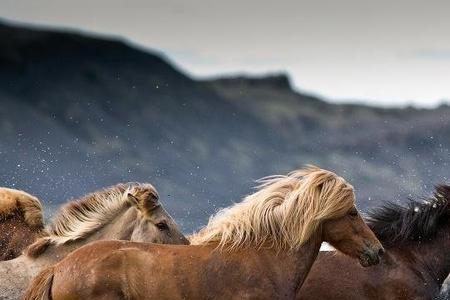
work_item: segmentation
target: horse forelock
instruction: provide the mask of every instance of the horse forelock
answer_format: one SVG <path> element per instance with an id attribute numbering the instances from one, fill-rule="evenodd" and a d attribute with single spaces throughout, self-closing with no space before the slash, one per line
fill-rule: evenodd
<path id="1" fill-rule="evenodd" d="M 218 242 L 220 248 L 227 248 L 231 250 L 244 247 L 270 245 L 276 249 L 289 248 L 297 248 L 304 244 L 318 229 L 322 221 L 345 214 L 354 204 L 353 188 L 344 179 L 329 171 L 311 166 L 284 175 L 266 177 L 258 181 L 257 192 L 246 197 L 243 201 L 232 206 L 221 210 L 209 220 L 208 225 L 190 238 L 192 244 L 207 244 L 211 242 Z"/>
<path id="2" fill-rule="evenodd" d="M 409 200 L 406 206 L 401 205 L 391 202 L 385 204 L 379 208 L 374 209 L 370 211 L 367 217 L 368 225 L 380 240 L 387 247 L 399 246 L 412 241 L 417 241 L 428 240 L 434 236 L 441 225 L 446 223 L 450 214 L 450 185 L 437 185 L 432 196 L 427 199 L 419 201 L 413 200 Z"/>
<path id="3" fill-rule="evenodd" d="M 18 212 L 23 218 L 26 223 L 30 226 L 39 228 L 43 228 L 42 206 L 39 200 L 35 197 L 23 191 L 14 189 L 0 187 L 0 216 L 6 216 L 14 212 Z"/>
<path id="4" fill-rule="evenodd" d="M 39 239 L 28 248 L 28 255 L 34 257 L 41 255 L 51 245 L 61 245 L 71 241 L 83 239 L 107 224 L 121 211 L 130 205 L 127 195 L 139 193 L 143 190 L 150 190 L 151 193 L 157 194 L 156 190 L 151 184 L 131 183 L 121 183 L 89 194 L 79 199 L 74 200 L 64 205 L 55 217 L 48 229 L 48 235 Z"/>

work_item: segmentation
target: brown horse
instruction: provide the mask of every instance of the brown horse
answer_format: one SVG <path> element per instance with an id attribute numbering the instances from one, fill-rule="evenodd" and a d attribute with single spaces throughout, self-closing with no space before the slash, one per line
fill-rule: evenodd
<path id="1" fill-rule="evenodd" d="M 432 299 L 438 295 L 441 285 L 450 272 L 450 259 L 448 251 L 450 251 L 450 186 L 444 185 L 437 187 L 433 197 L 424 202 L 412 201 L 407 208 L 390 203 L 370 213 L 369 218 L 369 225 L 386 248 L 386 253 L 382 263 L 374 267 L 369 271 L 361 268 L 351 260 L 342 255 L 329 252 L 320 254 L 300 292 L 297 299 L 375 299 L 379 300 L 386 299 Z"/>
<path id="2" fill-rule="evenodd" d="M 23 249 L 33 242 L 39 237 L 45 235 L 42 213 L 42 207 L 40 201 L 35 197 L 23 191 L 0 187 L 0 261 L 13 259 L 22 253 Z"/>
<path id="3" fill-rule="evenodd" d="M 354 205 L 353 187 L 332 172 L 313 167 L 293 172 L 286 176 L 271 177 L 265 180 L 257 192 L 246 197 L 244 201 L 221 211 L 209 221 L 208 225 L 190 239 L 196 245 L 180 246 L 160 245 L 119 241 L 96 242 L 79 249 L 57 264 L 43 271 L 29 287 L 25 299 L 241 299 L 293 299 L 306 276 L 319 250 L 321 244 L 324 239 L 352 257 L 358 258 L 365 267 L 379 262 L 379 254 L 383 251 L 381 245 L 359 215 Z"/>
<path id="4" fill-rule="evenodd" d="M 94 240 L 104 240 L 117 239 L 163 243 L 184 244 L 189 243 L 159 202 L 157 193 L 153 186 L 148 184 L 129 183 L 131 184 L 120 184 L 94 193 L 69 203 L 62 208 L 48 230 L 49 235 L 39 239 L 27 249 L 27 254 L 12 260 L 0 262 L 0 299 L 19 299 L 31 279 L 42 269 L 60 260 L 73 250 Z"/>

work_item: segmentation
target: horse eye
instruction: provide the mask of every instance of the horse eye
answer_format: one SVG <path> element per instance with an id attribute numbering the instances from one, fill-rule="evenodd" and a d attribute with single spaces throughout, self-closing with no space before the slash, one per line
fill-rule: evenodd
<path id="1" fill-rule="evenodd" d="M 155 225 L 160 231 L 162 231 L 167 230 L 168 228 L 167 224 L 164 222 L 160 222 Z"/>

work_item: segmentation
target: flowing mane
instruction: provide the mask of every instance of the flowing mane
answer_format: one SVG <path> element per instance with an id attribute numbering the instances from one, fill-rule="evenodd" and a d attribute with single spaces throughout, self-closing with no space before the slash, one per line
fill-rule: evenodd
<path id="1" fill-rule="evenodd" d="M 368 224 L 375 234 L 383 243 L 387 247 L 397 246 L 412 241 L 424 241 L 432 237 L 437 231 L 442 221 L 447 221 L 450 216 L 450 185 L 440 185 L 436 187 L 432 197 L 424 201 L 416 201 L 410 200 L 407 206 L 403 206 L 390 202 L 370 212 L 367 218 Z"/>
<path id="2" fill-rule="evenodd" d="M 268 244 L 277 249 L 286 248 L 297 248 L 306 242 L 318 229 L 322 221 L 344 215 L 354 204 L 353 187 L 342 178 L 331 172 L 314 166 L 307 166 L 306 168 L 294 171 L 285 176 L 274 176 L 266 177 L 258 181 L 259 185 L 256 192 L 246 197 L 243 201 L 232 206 L 221 210 L 209 220 L 208 225 L 191 237 L 191 243 L 199 245 L 217 242 L 221 248 L 226 248 L 230 250 L 252 246 L 260 247 Z"/>
<path id="3" fill-rule="evenodd" d="M 8 188 L 0 187 L 0 216 L 7 216 L 13 214 L 14 212 L 18 212 L 29 226 L 40 228 L 43 228 L 42 206 L 39 200 L 35 197 L 23 191 Z"/>
<path id="4" fill-rule="evenodd" d="M 149 190 L 157 199 L 158 195 L 156 190 L 151 184 L 131 183 L 121 183 L 87 195 L 79 199 L 71 201 L 63 206 L 50 225 L 48 229 L 49 235 L 38 240 L 27 248 L 27 256 L 36 257 L 43 253 L 50 245 L 58 245 L 84 238 L 102 227 L 115 217 L 117 213 L 130 204 L 127 197 L 128 193 L 135 194 L 142 190 Z"/>

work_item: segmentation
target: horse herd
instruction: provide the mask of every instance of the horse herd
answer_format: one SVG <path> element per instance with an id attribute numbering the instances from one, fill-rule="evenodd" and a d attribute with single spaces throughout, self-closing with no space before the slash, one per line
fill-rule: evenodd
<path id="1" fill-rule="evenodd" d="M 254 193 L 245 197 L 242 201 L 220 211 L 198 232 L 185 237 L 162 205 L 157 192 L 151 184 L 136 183 L 118 184 L 64 204 L 51 223 L 44 227 L 41 204 L 38 199 L 24 192 L 0 187 L 0 291 L 0 299 L 290 299 L 432 299 L 437 296 L 444 281 L 450 272 L 450 260 L 446 253 L 450 246 L 450 186 L 442 185 L 437 187 L 432 197 L 424 201 L 410 201 L 406 207 L 389 202 L 369 213 L 364 221 L 355 207 L 353 187 L 344 179 L 332 172 L 311 165 L 283 176 L 263 177 Z M 340 251 L 319 252 L 321 244 L 326 241 Z"/>

